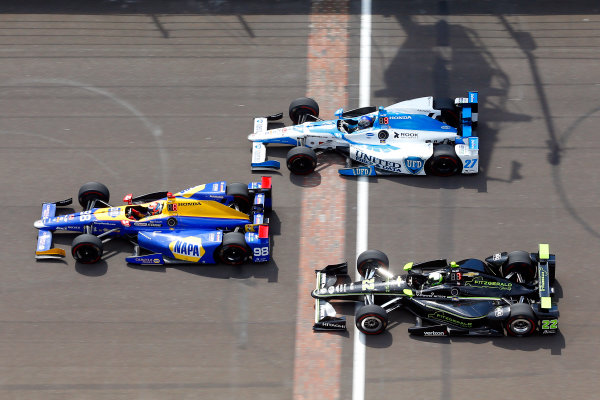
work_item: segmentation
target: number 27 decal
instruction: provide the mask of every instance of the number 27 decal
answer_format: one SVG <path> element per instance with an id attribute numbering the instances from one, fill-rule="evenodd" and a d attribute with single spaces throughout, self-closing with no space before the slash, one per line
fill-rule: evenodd
<path id="1" fill-rule="evenodd" d="M 478 160 L 479 159 L 467 159 L 464 164 L 464 168 L 474 168 Z"/>

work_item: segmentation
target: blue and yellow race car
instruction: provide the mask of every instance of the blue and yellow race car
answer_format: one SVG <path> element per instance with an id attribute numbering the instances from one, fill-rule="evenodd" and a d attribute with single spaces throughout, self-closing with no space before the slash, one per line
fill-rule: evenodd
<path id="1" fill-rule="evenodd" d="M 52 247 L 54 231 L 66 231 L 82 233 L 73 240 L 71 252 L 76 261 L 86 264 L 96 263 L 102 259 L 104 243 L 114 238 L 124 238 L 134 245 L 134 254 L 126 258 L 128 263 L 146 265 L 159 265 L 173 263 L 196 263 L 200 264 L 221 263 L 236 265 L 242 264 L 249 260 L 253 262 L 266 262 L 270 260 L 270 248 L 268 218 L 264 215 L 272 208 L 271 189 L 271 177 L 263 177 L 261 181 L 248 184 L 217 182 L 195 186 L 176 193 L 158 192 L 135 197 L 130 193 L 123 198 L 125 205 L 114 207 L 109 204 L 110 193 L 106 186 L 97 182 L 88 182 L 79 189 L 78 200 L 84 211 L 65 215 L 56 215 L 57 207 L 71 205 L 72 199 L 43 204 L 41 219 L 33 224 L 39 230 L 36 253 L 36 259 L 52 259 L 65 257 L 65 250 Z"/>

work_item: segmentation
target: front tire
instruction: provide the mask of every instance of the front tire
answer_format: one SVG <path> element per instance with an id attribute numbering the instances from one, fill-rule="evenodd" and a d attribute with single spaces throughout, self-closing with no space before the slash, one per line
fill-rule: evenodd
<path id="1" fill-rule="evenodd" d="M 293 100 L 290 104 L 289 109 L 289 114 L 290 118 L 294 124 L 299 124 L 301 121 L 304 122 L 308 116 L 314 116 L 315 118 L 319 116 L 319 107 L 316 101 L 311 98 L 304 97 Z"/>
<path id="2" fill-rule="evenodd" d="M 317 165 L 317 156 L 314 150 L 303 146 L 298 146 L 293 148 L 288 152 L 287 157 L 287 166 L 290 171 L 294 174 L 299 175 L 306 175 L 312 173 L 315 169 Z"/>
<path id="3" fill-rule="evenodd" d="M 434 145 L 433 155 L 426 163 L 425 167 L 427 175 L 433 175 L 443 177 L 448 177 L 460 173 L 462 170 L 462 163 L 451 144 L 440 144 L 435 146 Z"/>
<path id="4" fill-rule="evenodd" d="M 382 333 L 386 329 L 389 320 L 387 312 L 380 306 L 372 304 L 370 305 L 366 305 L 360 308 L 357 313 L 355 319 L 356 326 L 359 331 L 367 335 L 376 335 Z"/>
<path id="5" fill-rule="evenodd" d="M 251 206 L 250 196 L 249 195 L 248 186 L 242 183 L 232 183 L 227 185 L 226 192 L 228 196 L 233 196 L 233 204 L 239 211 L 247 214 L 250 210 Z"/>
<path id="6" fill-rule="evenodd" d="M 535 317 L 532 309 L 530 305 L 525 303 L 512 304 L 510 308 L 510 316 L 506 323 L 506 329 L 509 336 L 524 337 L 532 335 L 536 329 Z"/>
<path id="7" fill-rule="evenodd" d="M 381 251 L 377 250 L 367 250 L 362 252 L 357 259 L 357 271 L 361 276 L 365 278 L 369 275 L 370 271 L 377 270 L 378 268 L 382 268 L 387 269 L 389 266 L 389 261 L 387 255 Z"/>
<path id="8" fill-rule="evenodd" d="M 228 232 L 223 235 L 223 240 L 222 244 L 217 251 L 217 259 L 223 263 L 229 265 L 240 265 L 246 262 L 250 255 L 250 251 L 246 243 L 244 234 L 239 232 Z"/>
<path id="9" fill-rule="evenodd" d="M 81 186 L 78 195 L 78 200 L 81 206 L 86 210 L 90 201 L 96 200 L 100 200 L 105 203 L 109 203 L 110 195 L 108 188 L 104 184 L 97 182 L 89 182 Z"/>
<path id="10" fill-rule="evenodd" d="M 82 234 L 73 239 L 71 251 L 74 258 L 77 262 L 84 264 L 93 264 L 101 260 L 103 252 L 103 244 L 100 238 L 91 234 Z"/>

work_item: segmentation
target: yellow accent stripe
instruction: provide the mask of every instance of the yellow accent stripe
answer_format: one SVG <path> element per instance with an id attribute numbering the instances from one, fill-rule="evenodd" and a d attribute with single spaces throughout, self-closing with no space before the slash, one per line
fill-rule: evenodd
<path id="1" fill-rule="evenodd" d="M 413 263 L 414 262 L 410 262 L 406 264 L 405 264 L 403 268 L 403 270 L 407 271 L 412 269 Z"/>
<path id="2" fill-rule="evenodd" d="M 64 249 L 57 248 L 53 248 L 45 251 L 36 251 L 36 255 L 45 255 L 56 256 L 65 257 L 66 253 Z"/>
<path id="3" fill-rule="evenodd" d="M 548 309 L 552 308 L 551 307 L 551 298 L 549 297 L 542 297 L 541 300 L 541 308 Z"/>
<path id="4" fill-rule="evenodd" d="M 548 260 L 549 258 L 549 245 L 547 244 L 540 244 L 539 247 L 539 256 L 540 260 Z"/>

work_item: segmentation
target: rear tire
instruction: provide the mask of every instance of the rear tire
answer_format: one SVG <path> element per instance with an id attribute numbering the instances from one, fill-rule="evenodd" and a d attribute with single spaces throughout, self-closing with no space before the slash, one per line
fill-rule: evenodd
<path id="1" fill-rule="evenodd" d="M 523 337 L 532 335 L 536 329 L 535 317 L 532 309 L 530 305 L 525 303 L 512 304 L 510 308 L 510 316 L 506 323 L 506 328 L 507 332 L 510 336 Z"/>
<path id="2" fill-rule="evenodd" d="M 315 169 L 317 165 L 317 156 L 314 150 L 303 146 L 298 146 L 293 148 L 288 152 L 287 157 L 287 166 L 290 171 L 294 174 L 299 175 L 306 175 L 312 173 Z"/>
<path id="3" fill-rule="evenodd" d="M 217 250 L 217 256 L 218 260 L 227 265 L 240 265 L 246 262 L 250 255 L 250 251 L 246 243 L 244 234 L 239 232 L 228 232 L 223 235 L 223 241 L 221 246 Z"/>
<path id="4" fill-rule="evenodd" d="M 232 183 L 227 185 L 226 191 L 228 196 L 234 196 L 233 205 L 235 205 L 239 211 L 248 214 L 251 208 L 251 203 L 248 188 L 246 184 L 240 183 Z"/>
<path id="5" fill-rule="evenodd" d="M 103 252 L 103 244 L 100 238 L 91 234 L 81 234 L 74 239 L 72 243 L 72 247 L 71 251 L 74 258 L 77 262 L 84 264 L 93 264 L 101 260 Z"/>
<path id="6" fill-rule="evenodd" d="M 366 278 L 370 271 L 378 268 L 382 268 L 387 269 L 389 266 L 389 261 L 387 255 L 381 251 L 377 250 L 367 250 L 362 252 L 357 259 L 357 272 L 364 278 Z"/>
<path id="7" fill-rule="evenodd" d="M 520 274 L 524 281 L 523 283 L 529 282 L 535 278 L 536 270 L 535 266 L 533 264 L 529 253 L 524 251 L 514 251 L 509 253 L 506 263 L 501 268 L 502 277 L 506 278 L 512 272 Z M 509 279 L 512 281 L 517 282 L 515 274 Z"/>
<path id="8" fill-rule="evenodd" d="M 87 209 L 88 203 L 93 200 L 100 200 L 108 204 L 110 198 L 110 194 L 108 188 L 104 184 L 97 182 L 89 182 L 81 186 L 78 195 L 78 199 L 81 206 L 85 209 Z M 96 207 L 98 208 L 107 207 L 103 204 L 101 204 L 101 207 Z"/>
<path id="9" fill-rule="evenodd" d="M 459 122 L 459 109 L 455 104 L 453 99 L 449 98 L 434 98 L 433 103 L 433 108 L 441 111 L 441 115 L 437 119 L 452 127 L 458 128 Z"/>
<path id="10" fill-rule="evenodd" d="M 389 319 L 387 312 L 380 306 L 372 304 L 370 305 L 366 305 L 360 308 L 356 314 L 355 321 L 356 326 L 359 331 L 367 335 L 376 335 L 382 333 L 387 327 Z"/>
<path id="11" fill-rule="evenodd" d="M 440 144 L 434 146 L 433 155 L 426 163 L 425 167 L 427 175 L 433 175 L 443 177 L 448 177 L 460 173 L 462 170 L 462 162 L 458 157 L 452 145 L 448 144 Z"/>
<path id="12" fill-rule="evenodd" d="M 290 103 L 289 110 L 289 114 L 290 118 L 294 124 L 298 124 L 302 117 L 307 115 L 311 115 L 315 117 L 319 117 L 319 107 L 316 101 L 311 98 L 303 97 L 294 100 Z"/>

